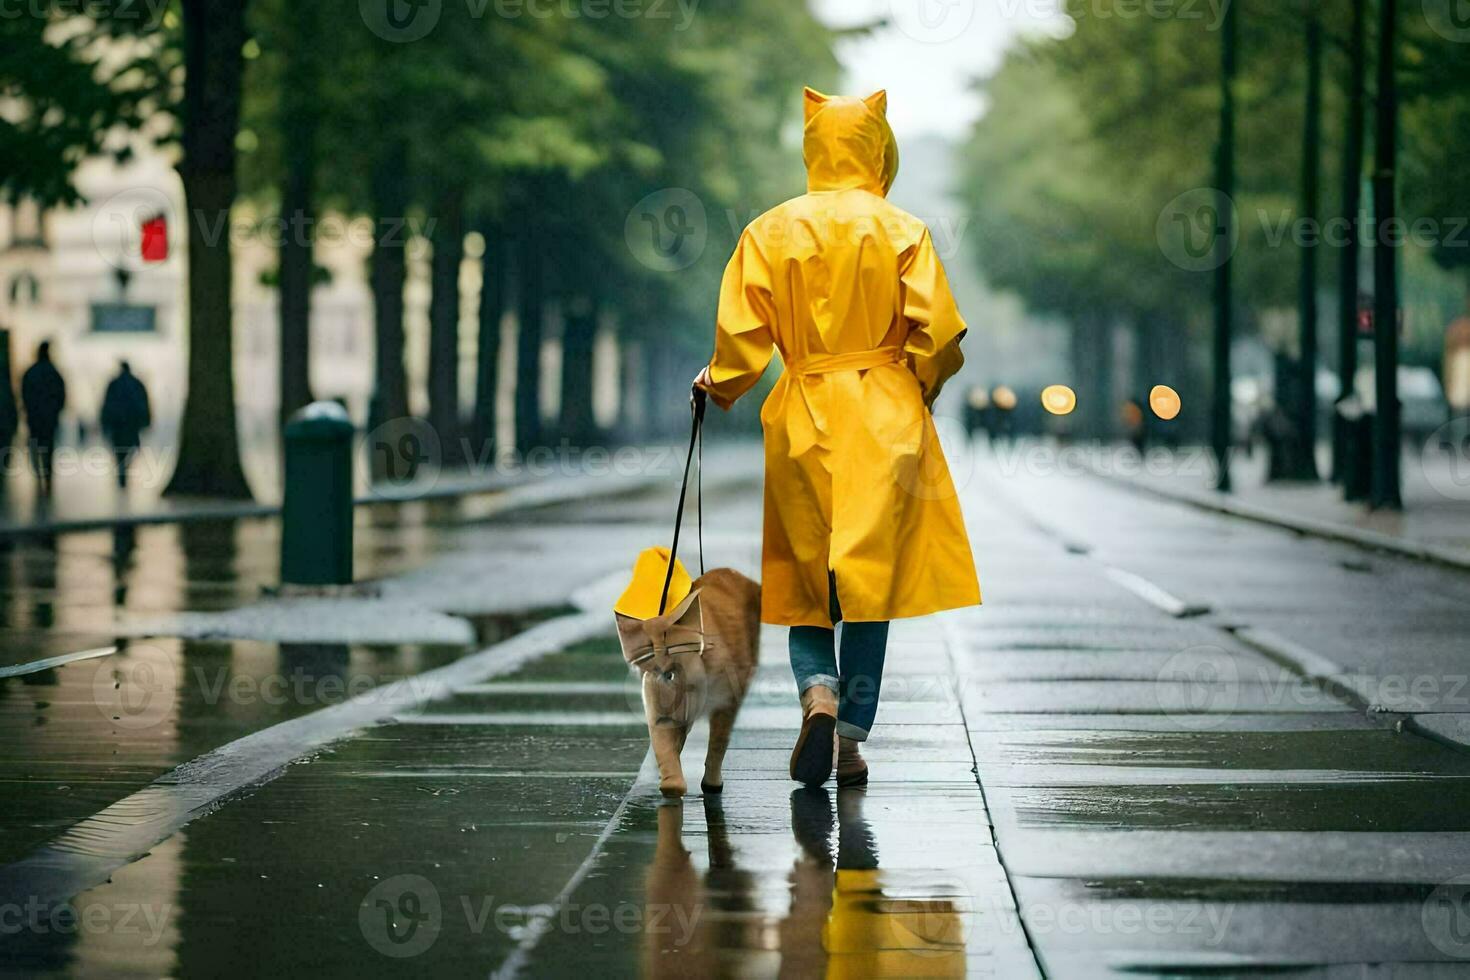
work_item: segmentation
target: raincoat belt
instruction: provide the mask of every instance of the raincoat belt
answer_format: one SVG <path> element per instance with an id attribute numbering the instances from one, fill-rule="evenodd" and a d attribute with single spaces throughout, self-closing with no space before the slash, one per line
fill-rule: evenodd
<path id="1" fill-rule="evenodd" d="M 787 366 L 787 370 L 797 376 L 804 377 L 846 371 L 866 370 L 902 361 L 903 348 L 899 346 L 888 346 L 871 350 L 834 354 L 815 354 L 795 360 Z"/>

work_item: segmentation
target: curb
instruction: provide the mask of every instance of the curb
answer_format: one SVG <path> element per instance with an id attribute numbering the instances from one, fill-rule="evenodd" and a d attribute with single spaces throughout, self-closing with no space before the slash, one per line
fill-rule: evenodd
<path id="1" fill-rule="evenodd" d="M 1445 746 L 1463 751 L 1470 750 L 1470 715 L 1444 712 L 1409 712 L 1387 709 L 1373 702 L 1368 692 L 1352 682 L 1353 675 L 1329 659 L 1266 629 L 1243 629 L 1232 632 L 1237 639 L 1330 694 L 1360 710 L 1367 718 L 1393 724 L 1394 730 L 1408 732 Z"/>
<path id="2" fill-rule="evenodd" d="M 1089 467 L 1089 472 L 1094 476 L 1154 497 L 1279 528 L 1314 537 L 1350 544 L 1366 550 L 1389 553 L 1462 571 L 1470 571 L 1470 555 L 1377 532 L 1286 514 L 1266 508 L 1229 499 L 1217 493 L 1165 489 L 1140 480 L 1105 472 L 1095 467 Z"/>

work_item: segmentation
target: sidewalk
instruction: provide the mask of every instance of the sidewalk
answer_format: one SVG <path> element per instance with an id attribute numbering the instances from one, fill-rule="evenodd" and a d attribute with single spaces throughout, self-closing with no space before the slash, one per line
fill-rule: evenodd
<path id="1" fill-rule="evenodd" d="M 1267 454 L 1261 449 L 1250 455 L 1237 452 L 1232 461 L 1233 492 L 1225 495 L 1215 489 L 1218 471 L 1210 453 L 1200 450 L 1152 450 L 1144 461 L 1129 446 L 1086 446 L 1087 465 L 1096 473 L 1145 491 L 1217 511 L 1314 535 L 1470 569 L 1470 460 L 1453 461 L 1447 454 L 1406 452 L 1401 465 L 1403 511 L 1373 510 L 1362 504 L 1343 501 L 1341 488 L 1325 479 L 1318 483 L 1266 483 Z M 1319 451 L 1319 471 L 1325 476 L 1331 473 L 1330 452 Z"/>
<path id="2" fill-rule="evenodd" d="M 1455 571 L 1386 556 L 1366 561 L 1349 548 L 1157 500 L 1088 475 L 1043 475 L 979 451 L 953 460 L 988 605 L 894 625 L 865 790 L 798 790 L 785 775 L 799 712 L 782 629 L 764 630 L 759 671 L 737 722 L 720 797 L 659 798 L 635 681 L 620 656 L 608 610 L 639 544 L 664 534 L 673 490 L 556 509 L 541 519 L 452 531 L 465 548 L 406 589 L 456 610 L 472 595 L 531 584 L 576 607 L 478 653 L 218 746 L 83 822 L 32 861 L 0 870 L 0 895 L 72 895 L 71 908 L 103 923 L 61 937 L 38 927 L 19 937 L 16 963 L 66 974 L 104 963 L 113 975 L 213 975 L 248 961 L 257 974 L 565 976 L 951 976 L 1104 978 L 1285 972 L 1319 976 L 1461 976 L 1470 946 L 1456 917 L 1470 864 L 1470 756 L 1415 735 L 1292 663 L 1287 644 L 1311 646 L 1321 661 L 1349 662 L 1350 651 L 1459 697 L 1466 614 Z M 760 546 L 760 496 L 739 486 L 706 507 L 707 566 L 755 570 Z M 118 732 L 117 744 L 158 742 L 241 709 L 195 700 L 150 728 Z M 83 773 L 53 725 L 33 785 L 75 784 Z M 682 755 L 687 779 L 697 788 L 704 750 L 700 725 Z M 243 649 L 236 670 L 280 669 Z M 35 707 L 16 700 L 16 738 Z M 51 697 L 96 697 L 87 685 Z M 134 929 L 106 927 L 126 910 Z"/>

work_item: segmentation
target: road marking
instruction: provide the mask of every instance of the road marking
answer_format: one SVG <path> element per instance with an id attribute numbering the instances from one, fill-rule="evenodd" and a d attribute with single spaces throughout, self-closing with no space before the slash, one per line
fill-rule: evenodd
<path id="1" fill-rule="evenodd" d="M 1104 566 L 1107 576 L 1117 584 L 1174 618 L 1191 618 L 1207 614 L 1212 610 L 1209 605 L 1201 603 L 1191 603 L 1177 597 L 1145 578 L 1134 573 L 1112 566 Z"/>
<path id="2" fill-rule="evenodd" d="M 209 814 L 241 791 L 263 785 L 281 775 L 292 762 L 411 707 L 449 696 L 461 686 L 509 673 L 550 652 L 611 632 L 607 611 L 602 609 L 547 620 L 510 639 L 442 667 L 386 684 L 346 701 L 235 740 L 175 768 L 142 789 L 83 820 L 17 862 L 0 867 L 0 909 L 11 903 L 53 905 L 107 881 L 114 872 L 129 864 L 197 818 Z"/>
<path id="3" fill-rule="evenodd" d="M 105 647 L 60 655 L 10 667 L 0 667 L 0 679 L 26 675 L 75 662 L 99 658 L 114 654 L 120 649 L 116 646 Z"/>

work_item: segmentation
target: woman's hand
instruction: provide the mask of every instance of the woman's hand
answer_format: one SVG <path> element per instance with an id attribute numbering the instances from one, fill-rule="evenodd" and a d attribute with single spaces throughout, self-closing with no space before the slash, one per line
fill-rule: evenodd
<path id="1" fill-rule="evenodd" d="M 692 387 L 701 389 L 707 392 L 712 388 L 713 384 L 710 372 L 710 368 L 707 364 L 695 378 L 693 382 Z"/>

